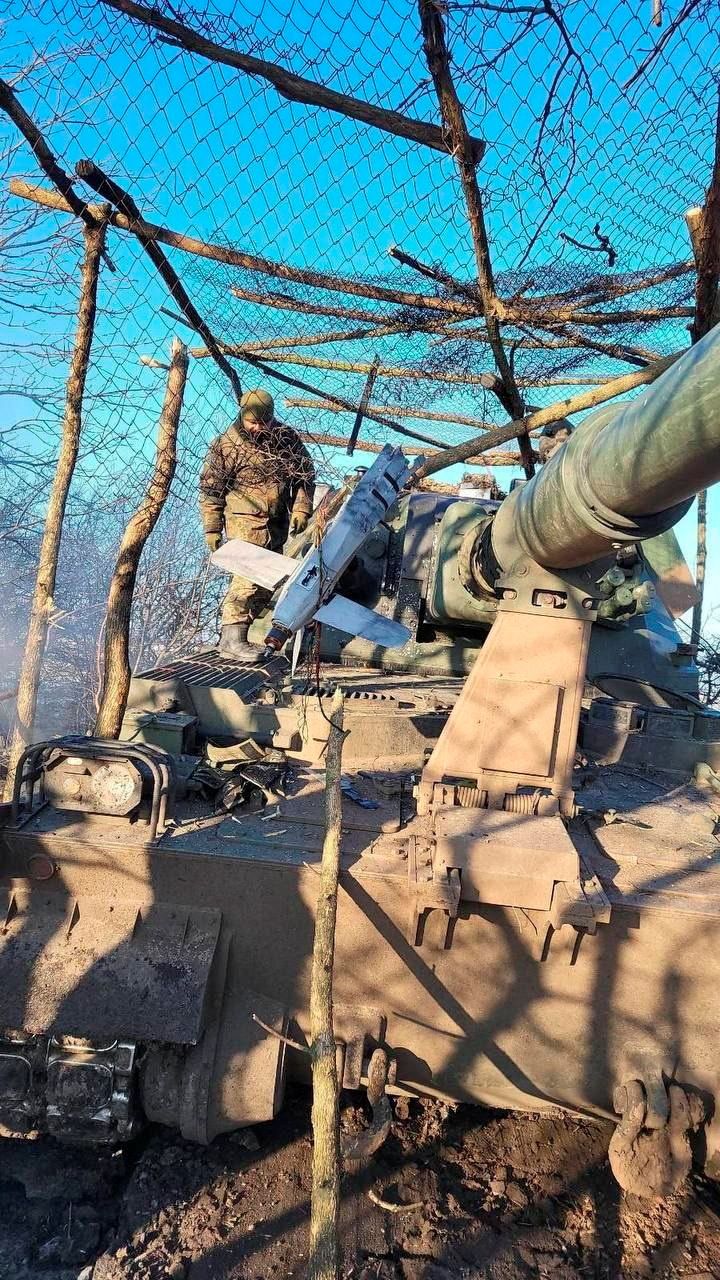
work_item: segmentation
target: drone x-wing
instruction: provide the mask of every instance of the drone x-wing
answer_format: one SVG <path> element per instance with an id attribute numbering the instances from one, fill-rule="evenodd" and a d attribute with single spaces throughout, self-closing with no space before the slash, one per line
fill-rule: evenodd
<path id="1" fill-rule="evenodd" d="M 371 531 L 380 522 L 411 474 L 403 450 L 386 445 L 332 520 L 320 542 L 300 560 L 236 539 L 226 542 L 211 557 L 213 563 L 222 569 L 272 591 L 282 586 L 273 611 L 271 625 L 265 644 L 279 650 L 293 634 L 301 635 L 304 627 L 312 621 L 324 623 L 351 635 L 360 636 L 382 647 L 401 647 L 410 639 L 410 631 L 400 623 L 382 616 L 338 593 L 335 588 L 346 568 Z"/>

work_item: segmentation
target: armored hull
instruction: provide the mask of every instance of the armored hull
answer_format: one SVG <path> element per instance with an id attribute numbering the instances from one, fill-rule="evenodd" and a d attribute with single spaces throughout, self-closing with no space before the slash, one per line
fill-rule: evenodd
<path id="1" fill-rule="evenodd" d="M 336 1033 L 345 1048 L 345 1081 L 357 1088 L 372 1048 L 388 1045 L 397 1063 L 396 1090 L 533 1110 L 559 1106 L 612 1116 L 614 1088 L 630 1072 L 651 1067 L 717 1097 L 717 1005 L 720 874 L 712 798 L 676 773 L 656 774 L 621 763 L 577 774 L 581 813 L 569 823 L 562 849 L 537 816 L 517 814 L 499 828 L 485 809 L 448 807 L 442 856 L 437 854 L 437 824 L 415 812 L 412 769 L 386 774 L 382 730 L 372 735 L 372 720 L 394 714 L 399 734 L 438 733 L 448 709 L 412 708 L 412 680 L 337 669 L 327 675 L 347 684 L 351 751 L 347 772 L 357 794 L 379 806 L 368 810 L 346 795 L 335 974 Z M 308 1032 L 308 983 L 322 826 L 322 769 L 297 757 L 289 766 L 285 797 L 253 814 L 213 815 L 210 805 L 191 795 L 177 800 L 166 830 L 150 842 L 144 821 L 42 805 L 4 831 L 7 914 L 2 942 L 4 1046 L 0 1064 L 0 1096 L 4 1123 L 11 1132 L 38 1128 L 81 1139 L 118 1140 L 147 1116 L 178 1126 L 187 1136 L 208 1141 L 217 1131 L 270 1118 L 280 1103 L 284 1074 L 306 1072 L 305 1058 L 263 1030 L 251 1015 L 302 1040 Z M 465 857 L 469 836 L 486 842 L 493 856 Z"/>

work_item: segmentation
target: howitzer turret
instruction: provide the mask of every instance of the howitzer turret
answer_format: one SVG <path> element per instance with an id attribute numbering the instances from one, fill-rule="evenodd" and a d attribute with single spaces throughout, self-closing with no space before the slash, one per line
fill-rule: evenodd
<path id="1" fill-rule="evenodd" d="M 591 622 L 649 606 L 650 594 L 635 574 L 634 545 L 668 531 L 686 512 L 695 494 L 720 476 L 720 332 L 716 330 L 677 361 L 646 393 L 624 406 L 604 409 L 589 418 L 533 479 L 510 495 L 493 519 L 465 536 L 466 587 L 498 598 L 498 614 L 492 631 L 424 771 L 419 804 L 425 813 L 472 789 L 478 805 L 518 812 L 532 792 L 535 812 L 573 813 L 572 773 L 586 669 Z"/>

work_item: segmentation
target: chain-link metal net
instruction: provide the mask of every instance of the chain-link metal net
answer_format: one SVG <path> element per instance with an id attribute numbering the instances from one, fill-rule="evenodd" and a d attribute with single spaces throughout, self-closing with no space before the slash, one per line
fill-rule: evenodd
<path id="1" fill-rule="evenodd" d="M 424 439 L 406 438 L 371 417 L 361 423 L 360 444 L 405 443 L 413 452 L 457 443 L 509 417 L 497 389 L 496 352 L 478 284 L 478 258 L 453 136 L 443 122 L 416 3 L 338 1 L 319 7 L 279 0 L 178 8 L 164 2 L 151 9 L 127 0 L 12 0 L 6 5 L 2 73 L 84 201 L 98 203 L 102 196 L 74 176 L 77 161 L 90 159 L 132 196 L 144 220 L 183 238 L 161 246 L 212 336 L 227 351 L 244 387 L 266 386 L 275 394 L 277 413 L 308 440 L 321 478 L 333 482 L 349 468 L 343 449 L 371 366 L 378 365 L 370 409 Z M 703 201 L 711 174 L 717 121 L 720 30 L 718 0 L 502 3 L 450 0 L 439 5 L 450 55 L 449 68 L 472 142 L 502 343 L 510 375 L 525 405 L 545 405 L 646 365 L 688 345 L 696 276 L 684 212 Z M 211 628 L 215 605 L 205 580 L 197 512 L 197 476 L 208 444 L 237 411 L 230 380 L 196 333 L 136 235 L 117 226 L 109 229 L 85 401 L 81 447 L 67 519 L 77 536 L 64 539 L 57 608 L 85 618 L 91 654 L 119 532 L 148 480 L 164 386 L 163 369 L 174 334 L 193 349 L 173 493 L 144 561 L 135 619 L 136 651 L 148 654 L 142 626 L 158 648 L 187 643 L 190 631 Z M 76 314 L 83 225 L 75 215 L 36 202 L 57 193 L 14 124 L 1 113 L 3 172 L 0 248 L 1 470 L 4 493 L 5 576 L 28 587 L 54 456 Z M 349 100 L 422 123 L 426 140 L 414 140 L 347 114 Z M 160 598 L 177 600 L 173 621 L 141 618 Z"/>

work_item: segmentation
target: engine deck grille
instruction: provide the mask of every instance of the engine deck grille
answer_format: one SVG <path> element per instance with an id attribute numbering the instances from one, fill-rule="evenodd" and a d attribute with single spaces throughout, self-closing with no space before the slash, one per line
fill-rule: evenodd
<path id="1" fill-rule="evenodd" d="M 231 690 L 244 700 L 251 698 L 260 688 L 274 683 L 288 672 L 288 661 L 282 656 L 271 657 L 259 665 L 251 666 L 211 650 L 185 659 L 181 658 L 139 673 L 133 678 L 137 681 L 158 683 L 174 681 L 192 687 L 204 686 Z"/>

